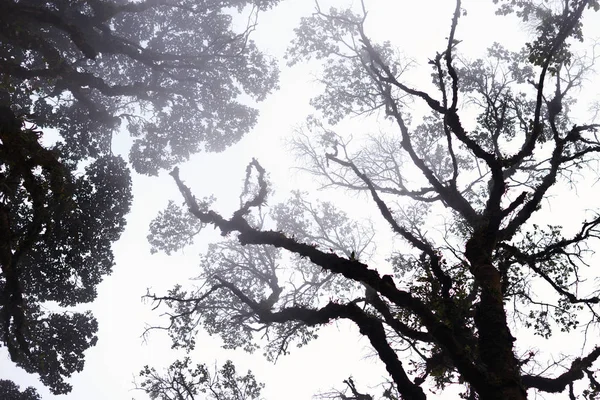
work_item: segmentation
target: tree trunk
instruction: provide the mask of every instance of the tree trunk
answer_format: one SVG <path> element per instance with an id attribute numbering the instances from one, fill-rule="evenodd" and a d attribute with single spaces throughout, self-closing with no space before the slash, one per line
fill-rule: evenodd
<path id="1" fill-rule="evenodd" d="M 465 255 L 470 263 L 470 270 L 481 289 L 481 299 L 475 314 L 475 322 L 478 332 L 478 339 L 479 355 L 488 375 L 487 390 L 483 393 L 478 393 L 481 400 L 523 400 L 527 398 L 527 394 L 521 383 L 519 366 L 513 352 L 513 343 L 515 339 L 511 334 L 507 324 L 501 285 L 501 275 L 491 262 L 489 247 L 484 245 L 490 243 L 483 240 L 481 236 L 475 235 L 467 244 Z"/>

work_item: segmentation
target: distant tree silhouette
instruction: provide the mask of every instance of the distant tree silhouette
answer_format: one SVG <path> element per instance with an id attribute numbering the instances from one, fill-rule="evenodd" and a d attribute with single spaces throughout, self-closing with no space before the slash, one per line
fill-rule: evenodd
<path id="1" fill-rule="evenodd" d="M 249 371 L 245 376 L 239 376 L 232 362 L 228 360 L 218 371 L 216 367 L 212 374 L 205 364 L 192 365 L 190 358 L 186 357 L 181 361 L 177 361 L 171 364 L 163 374 L 158 373 L 155 369 L 146 365 L 139 375 L 144 379 L 137 388 L 145 391 L 152 400 L 169 400 L 173 399 L 182 400 L 253 400 L 260 399 L 261 391 L 264 385 L 256 381 L 254 375 Z"/>
<path id="2" fill-rule="evenodd" d="M 548 226 L 534 225 L 532 217 L 561 193 L 550 191 L 565 183 L 575 187 L 582 182 L 574 173 L 594 172 L 600 149 L 596 123 L 574 123 L 569 116 L 577 91 L 596 59 L 572 52 L 571 42 L 583 39 L 582 15 L 600 8 L 598 1 L 578 0 L 541 2 L 496 0 L 498 14 L 514 14 L 536 27 L 536 37 L 518 53 L 493 43 L 485 58 L 469 61 L 456 57 L 461 45 L 455 30 L 464 11 L 458 0 L 444 47 L 429 60 L 435 90 L 427 92 L 407 84 L 401 73 L 407 68 L 390 42 L 373 43 L 365 31 L 366 10 L 320 10 L 302 20 L 288 54 L 290 64 L 312 60 L 322 61 L 321 83 L 325 90 L 311 102 L 321 117 L 312 117 L 291 142 L 303 169 L 329 189 L 367 194 L 397 241 L 383 266 L 372 260 L 375 227 L 356 222 L 330 202 L 312 202 L 310 193 L 296 192 L 289 201 L 276 205 L 266 203 L 270 189 L 264 168 L 255 160 L 250 163 L 239 209 L 228 218 L 211 209 L 211 199 L 197 199 L 175 171 L 171 172 L 184 198 L 187 210 L 172 205 L 152 223 L 150 240 L 155 250 L 174 251 L 190 242 L 190 235 L 206 225 L 217 227 L 226 238 L 210 247 L 199 263 L 203 285 L 193 288 L 177 286 L 166 295 L 149 295 L 152 300 L 170 307 L 168 329 L 175 347 L 193 348 L 198 327 L 221 336 L 227 348 L 262 349 L 270 359 L 287 353 L 291 345 L 302 345 L 315 338 L 319 328 L 335 320 L 349 320 L 368 341 L 388 372 L 394 389 L 386 389 L 381 398 L 426 399 L 430 390 L 444 391 L 450 386 L 462 385 L 462 398 L 493 400 L 527 398 L 528 392 L 581 394 L 587 399 L 598 398 L 600 386 L 594 374 L 600 354 L 600 343 L 591 329 L 598 324 L 598 273 L 588 267 L 591 242 L 600 236 L 600 216 L 593 212 L 574 233 L 563 233 L 547 214 Z M 553 360 L 553 350 L 522 339 L 527 330 L 547 339 L 557 330 L 578 333 L 585 353 Z M 385 133 L 366 137 L 359 148 L 334 126 L 349 115 L 382 116 Z M 370 397 L 348 379 L 347 390 L 337 392 L 338 398 L 354 399 Z M 410 104 L 427 106 L 424 118 L 411 119 Z M 444 228 L 428 229 L 432 215 L 445 217 Z"/>
<path id="3" fill-rule="evenodd" d="M 57 0 L 44 2 L 7 0 L 3 5 L 0 31 L 2 47 L 0 54 L 2 104 L 10 104 L 42 129 L 51 128 L 58 130 L 64 142 L 61 147 L 72 158 L 96 157 L 110 152 L 112 135 L 122 124 L 135 139 L 130 154 L 130 160 L 135 170 L 142 173 L 155 174 L 161 168 L 168 168 L 201 150 L 220 151 L 239 140 L 256 122 L 257 111 L 237 101 L 241 92 L 261 101 L 274 87 L 277 80 L 277 71 L 273 63 L 259 52 L 249 36 L 255 25 L 252 19 L 244 32 L 236 33 L 231 29 L 232 17 L 224 9 L 254 7 L 253 14 L 273 6 L 278 0 L 237 0 L 196 2 L 191 0 L 172 2 L 164 0 L 128 1 L 83 0 L 79 1 Z"/>

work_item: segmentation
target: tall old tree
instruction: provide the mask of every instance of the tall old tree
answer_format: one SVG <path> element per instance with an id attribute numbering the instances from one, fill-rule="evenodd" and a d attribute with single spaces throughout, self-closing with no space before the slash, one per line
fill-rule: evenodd
<path id="1" fill-rule="evenodd" d="M 197 198 L 175 170 L 171 173 L 186 203 L 183 209 L 174 203 L 152 223 L 150 241 L 156 250 L 174 251 L 189 243 L 193 234 L 206 225 L 219 229 L 225 238 L 211 246 L 200 262 L 203 286 L 191 288 L 178 286 L 164 296 L 151 294 L 152 299 L 171 308 L 168 329 L 176 347 L 193 348 L 198 327 L 222 337 L 226 346 L 251 351 L 261 346 L 269 358 L 287 353 L 290 345 L 300 345 L 312 340 L 320 327 L 338 319 L 351 322 L 368 341 L 387 370 L 393 386 L 381 398 L 426 399 L 432 388 L 443 393 L 450 386 L 462 385 L 462 398 L 487 400 L 524 399 L 536 393 L 564 393 L 574 400 L 577 394 L 589 399 L 599 397 L 600 384 L 595 376 L 600 347 L 594 328 L 598 321 L 597 273 L 593 268 L 593 240 L 599 236 L 600 217 L 594 212 L 572 233 L 565 233 L 546 216 L 547 225 L 534 225 L 534 218 L 545 212 L 560 192 L 551 192 L 565 184 L 578 185 L 578 174 L 593 173 L 600 146 L 594 121 L 574 122 L 570 116 L 579 89 L 591 70 L 594 59 L 575 52 L 573 44 L 583 40 L 583 16 L 600 8 L 595 0 L 533 1 L 494 0 L 499 15 L 513 14 L 525 21 L 536 36 L 517 53 L 494 43 L 484 58 L 470 61 L 458 56 L 461 44 L 472 39 L 456 34 L 466 9 L 457 0 L 444 47 L 428 61 L 434 90 L 414 87 L 402 77 L 406 67 L 390 42 L 374 43 L 365 30 L 368 2 L 360 10 L 318 9 L 313 16 L 303 19 L 288 54 L 290 64 L 312 59 L 322 62 L 323 93 L 312 100 L 321 118 L 313 116 L 292 142 L 303 168 L 329 188 L 366 194 L 395 238 L 400 239 L 388 255 L 389 266 L 372 260 L 374 227 L 355 222 L 331 202 L 314 202 L 308 193 L 296 192 L 289 201 L 274 206 L 267 202 L 270 189 L 264 168 L 255 159 L 249 164 L 239 209 L 229 218 L 211 210 L 211 198 Z M 551 350 L 521 339 L 529 331 L 547 339 L 558 330 L 585 335 L 584 352 L 549 361 Z M 388 132 L 366 137 L 360 149 L 334 126 L 349 115 L 378 114 Z M 369 398 L 349 378 L 345 398 Z M 445 231 L 427 228 L 438 215 L 444 215 Z M 414 118 L 410 108 L 427 107 L 423 117 Z M 394 273 L 382 274 L 387 266 Z"/>
<path id="2" fill-rule="evenodd" d="M 112 243 L 120 237 L 132 199 L 130 169 L 152 176 L 200 151 L 220 151 L 239 140 L 254 124 L 258 113 L 248 102 L 262 99 L 277 86 L 277 70 L 273 62 L 263 55 L 249 38 L 259 12 L 273 6 L 278 0 L 175 1 L 81 0 L 2 0 L 0 25 L 0 344 L 7 347 L 13 361 L 30 372 L 36 372 L 55 394 L 71 390 L 64 378 L 83 368 L 83 352 L 96 342 L 97 323 L 91 314 L 70 311 L 65 308 L 92 301 L 96 296 L 96 286 L 113 267 Z M 110 149 L 113 137 L 120 129 L 134 137 L 128 163 Z M 247 14 L 249 25 L 236 29 L 232 18 L 236 10 Z"/>

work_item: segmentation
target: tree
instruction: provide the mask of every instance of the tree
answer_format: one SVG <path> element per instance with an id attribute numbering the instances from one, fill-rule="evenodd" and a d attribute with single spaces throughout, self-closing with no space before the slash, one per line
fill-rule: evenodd
<path id="1" fill-rule="evenodd" d="M 2 399 L 9 400 L 41 400 L 41 398 L 35 389 L 31 387 L 28 388 L 22 392 L 20 391 L 18 386 L 11 381 L 5 380 L 0 380 L 0 395 L 2 395 Z"/>
<path id="2" fill-rule="evenodd" d="M 7 347 L 12 360 L 29 372 L 37 372 L 54 393 L 67 393 L 71 387 L 63 379 L 83 368 L 83 352 L 96 343 L 97 322 L 90 313 L 71 312 L 65 308 L 94 301 L 97 285 L 114 265 L 111 247 L 123 231 L 132 199 L 129 164 L 111 150 L 113 134 L 122 128 L 134 138 L 128 160 L 135 171 L 153 175 L 201 151 L 221 151 L 238 140 L 255 124 L 257 112 L 239 97 L 261 100 L 277 86 L 277 66 L 259 51 L 249 36 L 255 25 L 257 13 L 276 4 L 279 0 L 177 1 L 150 0 L 141 2 L 92 0 L 43 2 L 10 0 L 3 3 L 0 24 L 0 172 L 0 343 Z M 248 5 L 249 24 L 240 34 L 234 31 L 232 8 L 242 12 Z M 59 137 L 53 145 L 52 135 Z"/>
<path id="3" fill-rule="evenodd" d="M 151 243 L 156 250 L 174 251 L 189 243 L 192 235 L 207 224 L 220 230 L 225 240 L 211 245 L 199 264 L 204 284 L 194 288 L 176 287 L 166 295 L 149 295 L 153 300 L 170 308 L 168 329 L 175 347 L 194 348 L 198 326 L 222 337 L 226 347 L 253 350 L 263 345 L 268 358 L 286 354 L 291 344 L 302 345 L 315 338 L 319 327 L 337 320 L 348 320 L 366 337 L 388 372 L 394 388 L 383 393 L 382 398 L 426 399 L 428 387 L 443 391 L 453 383 L 463 386 L 462 399 L 526 399 L 528 392 L 581 394 L 590 400 L 600 393 L 594 367 L 600 355 L 600 346 L 593 334 L 585 337 L 585 353 L 556 360 L 518 339 L 529 330 L 545 339 L 558 330 L 569 333 L 581 326 L 590 329 L 597 324 L 599 299 L 595 272 L 589 268 L 592 240 L 599 237 L 600 216 L 593 214 L 572 233 L 563 233 L 560 226 L 534 224 L 536 216 L 552 203 L 551 190 L 580 182 L 575 172 L 594 171 L 600 146 L 596 133 L 600 125 L 589 122 L 575 124 L 570 117 L 577 91 L 596 59 L 574 52 L 572 43 L 583 39 L 582 15 L 600 9 L 597 1 L 575 0 L 556 2 L 496 1 L 498 14 L 514 14 L 536 27 L 536 37 L 517 53 L 492 44 L 485 59 L 471 61 L 457 57 L 461 42 L 455 33 L 462 14 L 467 12 L 457 0 L 445 47 L 429 61 L 435 92 L 416 89 L 403 80 L 404 64 L 390 42 L 374 43 L 365 33 L 366 5 L 358 11 L 331 9 L 303 19 L 288 54 L 290 64 L 312 59 L 321 60 L 323 92 L 312 103 L 323 118 L 313 117 L 291 142 L 303 169 L 330 188 L 366 194 L 395 237 L 404 241 L 388 257 L 394 274 L 384 275 L 370 257 L 374 244 L 372 226 L 353 221 L 331 202 L 312 202 L 308 193 L 296 192 L 289 201 L 268 207 L 269 185 L 265 171 L 256 159 L 249 164 L 239 209 L 228 219 L 211 209 L 211 199 L 197 200 L 174 168 L 172 174 L 188 210 L 173 205 L 151 224 Z M 388 122 L 391 133 L 367 136 L 358 150 L 334 126 L 349 115 L 375 114 Z M 433 212 L 445 215 L 445 230 L 441 236 L 426 229 Z M 422 119 L 411 121 L 411 102 L 428 107 Z M 353 398 L 366 397 L 350 379 L 346 382 Z"/>
<path id="4" fill-rule="evenodd" d="M 138 389 L 144 390 L 152 400 L 168 400 L 172 399 L 183 400 L 205 399 L 210 400 L 252 400 L 259 399 L 264 384 L 257 383 L 254 376 L 249 370 L 245 376 L 238 376 L 235 367 L 229 359 L 219 370 L 211 374 L 206 364 L 199 364 L 193 367 L 189 357 L 185 357 L 182 361 L 176 361 L 169 366 L 163 376 L 154 369 L 146 365 L 139 375 L 143 380 Z"/>
<path id="5" fill-rule="evenodd" d="M 0 62 L 2 69 L 3 102 L 17 107 L 42 129 L 53 128 L 58 130 L 71 157 L 84 158 L 110 153 L 112 135 L 123 121 L 134 139 L 129 159 L 136 171 L 155 175 L 160 168 L 168 168 L 202 150 L 220 151 L 239 140 L 254 124 L 258 113 L 238 99 L 241 93 L 261 101 L 276 85 L 277 71 L 272 63 L 260 52 L 249 38 L 257 12 L 273 6 L 278 0 L 241 0 L 196 2 L 190 0 L 174 3 L 163 0 L 150 0 L 141 2 L 88 0 L 76 1 L 57 0 L 43 3 L 11 0 L 4 7 L 0 34 L 3 46 Z M 246 6 L 253 6 L 248 27 L 241 33 L 234 33 L 228 8 L 242 9 Z"/>
<path id="6" fill-rule="evenodd" d="M 3 160 L 1 218 L 1 251 L 2 279 L 0 283 L 2 298 L 0 338 L 8 349 L 11 359 L 28 372 L 39 373 L 42 381 L 58 394 L 71 390 L 63 378 L 83 368 L 83 351 L 96 343 L 97 323 L 91 314 L 67 311 L 57 312 L 56 307 L 48 307 L 48 302 L 56 302 L 61 308 L 92 301 L 96 295 L 96 287 L 104 275 L 110 273 L 113 263 L 112 244 L 122 232 L 131 200 L 131 182 L 128 170 L 120 157 L 108 155 L 97 158 L 76 175 L 76 164 L 66 164 L 58 151 L 43 147 L 39 142 L 41 132 L 34 127 L 28 127 L 7 107 L 2 107 L 0 125 L 0 155 Z"/>

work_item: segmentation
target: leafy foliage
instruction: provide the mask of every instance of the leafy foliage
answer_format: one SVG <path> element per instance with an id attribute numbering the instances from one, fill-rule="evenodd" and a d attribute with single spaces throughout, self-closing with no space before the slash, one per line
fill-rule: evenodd
<path id="1" fill-rule="evenodd" d="M 151 252 L 155 253 L 161 250 L 168 254 L 176 251 L 187 245 L 192 244 L 195 234 L 199 232 L 202 227 L 202 223 L 195 218 L 188 212 L 171 200 L 166 209 L 160 213 L 150 226 L 150 232 L 148 239 L 151 245 Z M 204 200 L 203 208 L 207 209 L 214 200 L 214 198 Z"/>
<path id="2" fill-rule="evenodd" d="M 182 400 L 204 399 L 211 400 L 248 400 L 259 399 L 264 384 L 256 382 L 254 375 L 249 371 L 245 376 L 239 376 L 232 362 L 228 361 L 218 370 L 211 374 L 208 367 L 204 364 L 192 365 L 188 356 L 182 360 L 173 362 L 163 375 L 159 374 L 154 368 L 147 366 L 140 372 L 140 376 L 143 380 L 138 388 L 144 390 L 152 400 L 167 400 L 175 398 Z"/>
<path id="3" fill-rule="evenodd" d="M 330 202 L 314 203 L 306 192 L 294 192 L 288 202 L 267 207 L 268 184 L 265 171 L 255 159 L 247 167 L 257 172 L 248 200 L 228 219 L 198 202 L 175 168 L 172 173 L 189 211 L 201 224 L 214 226 L 227 238 L 212 245 L 200 264 L 201 287 L 177 287 L 165 296 L 152 294 L 148 297 L 171 308 L 168 329 L 176 346 L 192 348 L 199 327 L 224 338 L 226 346 L 254 351 L 261 346 L 270 359 L 289 352 L 289 344 L 301 345 L 317 336 L 319 327 L 344 319 L 355 325 L 385 366 L 393 386 L 381 398 L 426 399 L 428 387 L 441 392 L 454 385 L 462 386 L 461 399 L 527 399 L 528 392 L 567 393 L 574 400 L 579 379 L 589 384 L 580 394 L 596 399 L 600 386 L 595 376 L 600 349 L 597 339 L 587 334 L 599 321 L 597 275 L 589 266 L 594 240 L 600 238 L 598 214 L 591 214 L 571 233 L 551 222 L 554 215 L 548 214 L 546 225 L 536 224 L 536 212 L 552 203 L 551 189 L 580 184 L 575 172 L 594 170 L 600 150 L 597 123 L 574 124 L 569 115 L 576 102 L 575 94 L 596 60 L 575 53 L 570 44 L 582 38 L 583 13 L 599 9 L 597 2 L 576 0 L 559 2 L 499 1 L 498 14 L 513 13 L 536 24 L 536 38 L 515 53 L 494 42 L 483 59 L 458 58 L 461 42 L 454 34 L 464 10 L 457 0 L 445 47 L 428 60 L 435 92 L 430 94 L 404 83 L 404 66 L 390 43 L 374 44 L 365 32 L 366 4 L 359 11 L 317 8 L 313 16 L 303 19 L 287 55 L 291 64 L 311 60 L 321 64 L 324 92 L 312 101 L 316 111 L 292 141 L 293 150 L 300 157 L 301 169 L 311 174 L 325 188 L 368 195 L 392 232 L 393 246 L 387 255 L 389 266 L 370 256 L 375 231 L 352 220 Z M 541 351 L 520 339 L 530 332 L 544 338 L 577 330 L 585 336 L 584 354 L 554 361 L 552 348 Z M 337 123 L 357 114 L 383 119 L 391 131 L 369 136 L 357 147 Z M 370 399 L 348 378 L 345 390 L 333 394 L 332 398 Z M 413 121 L 410 108 L 413 101 L 428 108 L 423 118 Z M 429 229 L 433 217 L 443 215 L 442 229 Z M 151 239 L 164 242 L 169 229 L 161 229 Z"/>
<path id="4" fill-rule="evenodd" d="M 111 245 L 119 237 L 125 226 L 125 218 L 131 202 L 131 180 L 124 161 L 118 156 L 104 156 L 96 159 L 76 176 L 74 167 L 64 163 L 60 151 L 46 149 L 39 143 L 41 133 L 34 128 L 29 128 L 7 108 L 3 108 L 4 118 L 1 125 L 0 135 L 2 142 L 0 153 L 4 162 L 0 176 L 1 182 L 2 278 L 0 282 L 2 297 L 0 341 L 8 348 L 12 360 L 29 372 L 39 373 L 43 382 L 57 393 L 69 392 L 70 386 L 63 378 L 83 369 L 83 352 L 96 343 L 97 322 L 89 313 L 53 312 L 43 311 L 42 305 L 52 302 L 64 307 L 90 302 L 96 298 L 96 287 L 104 275 L 110 273 L 114 263 Z"/>
<path id="5" fill-rule="evenodd" d="M 18 386 L 11 381 L 5 380 L 0 380 L 0 395 L 2 399 L 9 400 L 41 400 L 41 398 L 37 392 L 34 388 L 30 387 L 21 392 Z"/>
<path id="6" fill-rule="evenodd" d="M 250 38 L 258 12 L 271 8 L 279 0 L 177 1 L 82 0 L 24 1 L 10 0 L 3 3 L 0 18 L 0 266 L 0 344 L 7 346 L 12 360 L 29 372 L 39 373 L 43 382 L 56 394 L 71 391 L 64 379 L 83 368 L 83 352 L 96 343 L 97 322 L 90 313 L 64 311 L 69 307 L 93 301 L 102 278 L 111 272 L 114 262 L 111 246 L 121 235 L 132 199 L 130 168 L 152 176 L 200 151 L 221 151 L 238 140 L 256 123 L 257 111 L 250 106 L 249 100 L 260 101 L 277 86 L 278 72 L 274 62 L 260 52 Z M 113 134 L 124 129 L 134 138 L 128 163 L 111 151 Z M 239 33 L 232 27 L 234 10 L 249 13 L 249 25 Z"/>
<path id="7" fill-rule="evenodd" d="M 162 0 L 140 2 L 91 0 L 74 2 L 59 0 L 42 3 L 12 0 L 5 4 L 0 31 L 3 101 L 18 107 L 42 129 L 54 128 L 59 131 L 69 156 L 78 158 L 95 157 L 110 151 L 112 134 L 122 121 L 135 139 L 130 155 L 132 165 L 138 172 L 156 174 L 159 169 L 172 166 L 200 150 L 221 151 L 241 138 L 256 121 L 256 111 L 237 100 L 241 92 L 261 101 L 276 85 L 277 70 L 248 37 L 253 28 L 252 23 L 242 34 L 232 31 L 232 16 L 226 12 L 227 7 L 241 9 L 250 4 L 257 12 L 275 5 L 278 0 L 239 0 L 202 2 L 185 1 L 174 4 Z"/>

